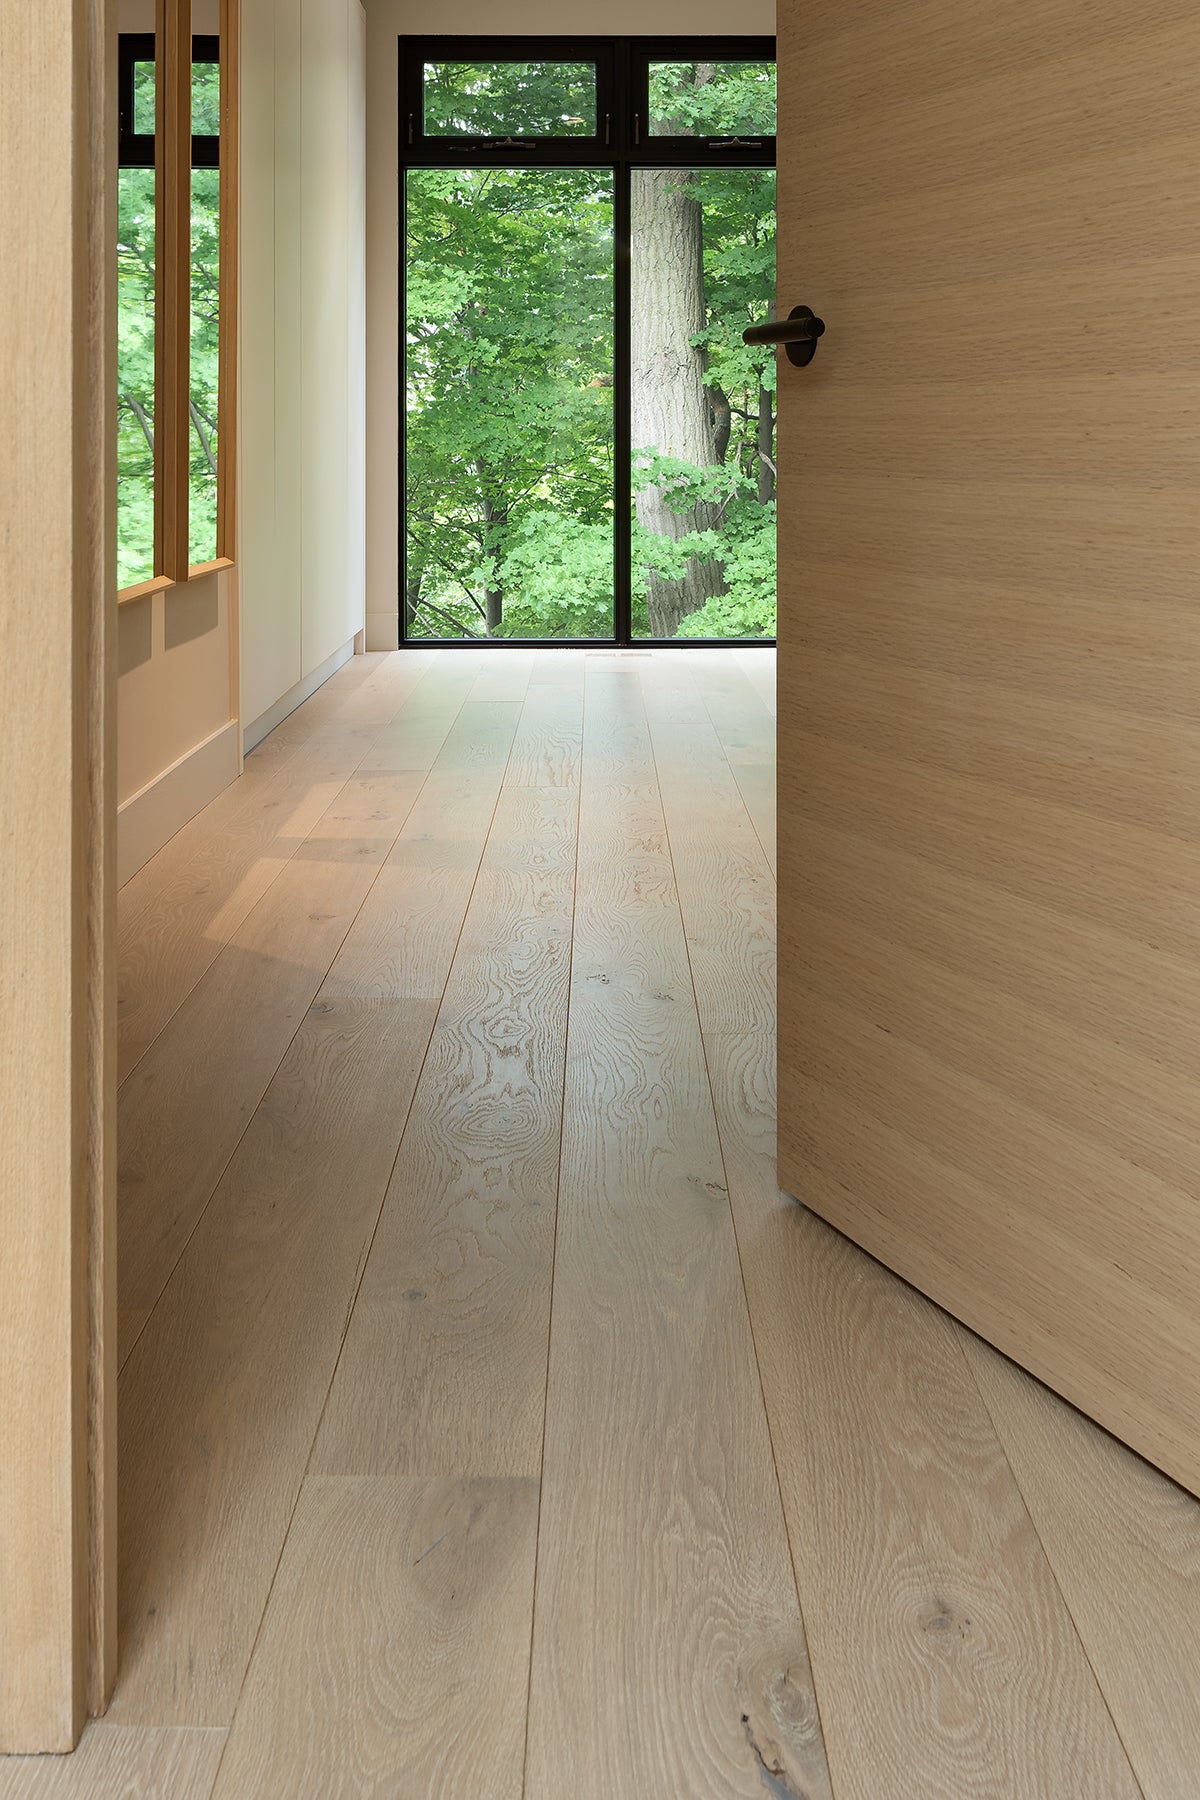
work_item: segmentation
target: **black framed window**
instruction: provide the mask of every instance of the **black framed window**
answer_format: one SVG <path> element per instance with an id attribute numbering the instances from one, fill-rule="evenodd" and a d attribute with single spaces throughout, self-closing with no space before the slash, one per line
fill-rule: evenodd
<path id="1" fill-rule="evenodd" d="M 774 352 L 743 346 L 743 327 L 772 315 L 774 291 L 775 42 L 763 38 L 525 39 L 401 38 L 401 634 L 403 642 L 774 642 Z"/>
<path id="2" fill-rule="evenodd" d="M 697 141 L 723 162 L 736 153 L 774 165 L 776 152 L 776 75 L 773 42 L 769 50 L 734 40 L 690 46 L 669 40 L 641 40 L 633 47 L 632 130 L 636 145 L 643 156 L 660 153 L 669 158 L 685 145 L 689 158 Z"/>
<path id="3" fill-rule="evenodd" d="M 118 161 L 121 168 L 153 168 L 155 163 L 155 34 L 122 33 L 119 39 L 118 74 Z M 194 169 L 219 167 L 219 94 L 220 38 L 214 35 L 197 35 L 192 38 L 193 104 L 192 165 Z"/>
<path id="4" fill-rule="evenodd" d="M 162 466 L 157 398 L 166 347 L 160 343 L 159 270 L 156 43 L 154 34 L 121 34 L 118 61 L 118 588 L 137 586 L 158 574 L 156 501 Z M 189 291 L 182 315 L 187 335 L 187 432 L 178 449 L 187 462 L 187 508 L 179 530 L 186 533 L 186 564 L 202 569 L 218 558 L 221 186 L 221 38 L 205 34 L 191 39 L 191 171 L 189 209 Z"/>
<path id="5" fill-rule="evenodd" d="M 400 78 L 401 141 L 413 161 L 469 153 L 552 153 L 556 161 L 590 159 L 609 145 L 616 111 L 614 42 L 600 40 L 523 38 L 402 39 Z"/>

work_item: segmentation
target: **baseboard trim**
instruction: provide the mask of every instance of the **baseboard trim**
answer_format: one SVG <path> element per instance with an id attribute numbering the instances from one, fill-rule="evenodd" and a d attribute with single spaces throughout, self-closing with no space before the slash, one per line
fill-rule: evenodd
<path id="1" fill-rule="evenodd" d="M 243 729 L 243 750 L 248 753 L 347 662 L 354 656 L 355 640 L 352 638 L 285 694 L 255 720 Z"/>
<path id="2" fill-rule="evenodd" d="M 238 721 L 232 719 L 121 804 L 117 816 L 117 859 L 119 884 L 128 881 L 167 841 L 239 775 Z"/>

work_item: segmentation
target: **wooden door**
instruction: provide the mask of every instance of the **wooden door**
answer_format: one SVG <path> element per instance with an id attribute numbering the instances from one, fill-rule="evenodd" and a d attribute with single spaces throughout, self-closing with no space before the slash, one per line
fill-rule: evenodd
<path id="1" fill-rule="evenodd" d="M 112 1687 L 116 1647 L 114 1160 L 115 1085 L 114 866 L 115 507 L 109 473 L 115 474 L 115 207 L 115 122 L 106 103 L 111 0 L 39 0 L 37 7 L 6 7 L 0 37 L 0 416 L 7 428 L 0 486 L 0 1372 L 0 1752 L 70 1750 L 88 1713 L 102 1712 Z M 30 1791 L 19 1772 L 0 1789 Z"/>
<path id="2" fill-rule="evenodd" d="M 1014 0 L 781 0 L 780 309 L 809 304 L 828 325 L 810 368 L 779 362 L 782 424 L 780 683 L 781 1017 L 781 1185 L 1171 1473 L 1200 1492 L 1200 18 L 1193 0 Z"/>

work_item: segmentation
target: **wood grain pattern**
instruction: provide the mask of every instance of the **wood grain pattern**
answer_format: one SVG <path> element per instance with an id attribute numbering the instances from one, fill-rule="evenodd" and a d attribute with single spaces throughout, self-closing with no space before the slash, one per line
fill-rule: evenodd
<path id="1" fill-rule="evenodd" d="M 648 694 L 648 707 L 729 1187 L 834 1783 L 838 1796 L 1045 1796 L 1079 1792 L 1134 1796 L 1138 1792 L 997 1438 L 943 1315 L 777 1192 L 774 1163 L 774 884 L 706 714 L 685 692 Z"/>
<path id="2" fill-rule="evenodd" d="M 1191 1800 L 1200 1753 L 1200 1701 L 1193 1672 L 1200 1664 L 1200 1511 L 1193 1497 L 961 1326 L 961 1342 L 1113 1716 L 1145 1800 Z"/>
<path id="3" fill-rule="evenodd" d="M 120 982 L 119 1079 L 128 1074 L 354 773 L 362 772 L 391 718 L 410 704 L 424 670 L 398 669 L 384 688 L 376 688 L 362 659 L 353 659 L 296 715 L 247 757 L 243 775 L 182 830 L 122 888 L 119 909 Z"/>
<path id="4" fill-rule="evenodd" d="M 433 1007 L 421 1001 L 320 999 L 309 1014 L 124 1369 L 121 1399 L 122 1512 L 121 1599 L 122 1670 L 110 1715 L 121 1722 L 229 1723 L 331 1379 L 342 1336 L 433 1019 Z M 396 1097 L 396 1112 L 381 1106 L 376 1081 Z"/>
<path id="5" fill-rule="evenodd" d="M 86 303 L 90 370 L 87 401 L 76 409 L 86 435 L 91 500 L 86 513 L 91 553 L 80 560 L 93 601 L 85 610 L 83 710 L 87 779 L 79 784 L 84 818 L 81 891 L 86 895 L 86 1090 L 85 1116 L 87 1345 L 86 1349 L 88 1642 L 84 1678 L 84 1707 L 94 1717 L 106 1709 L 117 1671 L 117 1377 L 118 1323 L 116 1266 L 117 1204 L 117 835 L 114 825 L 117 798 L 116 685 L 118 631 L 115 605 L 116 447 L 111 408 L 116 386 L 116 272 L 111 251 L 118 202 L 110 183 L 99 176 L 115 162 L 117 122 L 110 100 L 109 76 L 115 61 L 117 22 L 104 4 L 85 8 L 88 125 L 91 167 L 88 203 Z"/>
<path id="6" fill-rule="evenodd" d="M 349 779 L 355 758 L 353 751 L 325 774 L 257 769 L 250 757 L 243 775 L 212 804 L 221 810 L 210 823 L 203 813 L 173 839 L 122 888 L 119 909 L 120 980 L 119 1071 L 123 1083 L 244 920 L 267 891 Z"/>
<path id="7" fill-rule="evenodd" d="M 536 1522 L 537 1484 L 532 1480 L 436 1480 L 312 1478 L 306 1482 L 215 1791 L 228 1800 L 270 1800 L 284 1792 L 298 1800 L 324 1800 L 331 1794 L 376 1795 L 382 1800 L 423 1800 L 436 1795 L 481 1794 L 495 1800 L 520 1800 Z"/>
<path id="8" fill-rule="evenodd" d="M 540 1472 L 574 886 L 577 797 L 573 789 L 503 790 L 467 916 L 314 1453 L 313 1468 L 319 1473 L 537 1477 Z"/>
<path id="9" fill-rule="evenodd" d="M 119 1119 L 123 1145 L 120 1168 L 120 1301 L 123 1309 L 153 1307 L 205 1205 L 289 1046 L 417 798 L 421 776 L 380 776 L 349 782 L 269 891 L 232 938 L 120 1090 Z M 242 1028 L 231 1035 L 228 1020 L 240 1011 Z"/>
<path id="10" fill-rule="evenodd" d="M 720 747 L 730 765 L 772 871 L 777 867 L 777 850 L 774 657 L 744 650 L 740 655 L 697 658 L 688 671 L 693 686 L 700 693 Z M 653 692 L 662 691 L 658 679 L 649 684 Z"/>
<path id="11" fill-rule="evenodd" d="M 1192 1017 L 1199 986 L 1196 688 L 1200 669 L 1193 587 L 1200 560 L 1200 474 L 1193 393 L 1200 319 L 1200 191 L 1179 177 L 1197 151 L 1200 18 L 1179 0 L 1154 0 L 1133 26 L 1115 0 L 990 12 L 918 0 L 819 2 L 781 13 L 780 300 L 809 302 L 831 325 L 810 370 L 781 369 L 781 1178 L 813 1207 L 1191 1486 L 1200 1488 L 1200 1348 L 1187 1276 L 1200 1255 L 1193 1200 L 1200 1136 Z M 1128 356 L 1113 356 L 1096 296 L 1135 289 L 1146 296 L 1143 326 Z"/>
<path id="12" fill-rule="evenodd" d="M 500 655 L 483 653 L 476 662 L 477 676 L 469 697 L 474 701 L 522 702 L 526 696 L 536 657 L 532 651 L 506 650 Z"/>
<path id="13" fill-rule="evenodd" d="M 113 282 L 110 270 L 114 214 L 104 178 L 113 141 L 105 111 L 106 14 L 99 0 L 54 0 L 45 8 L 4 21 L 0 79 L 0 225 L 7 244 L 0 275 L 0 409 L 21 441 L 0 482 L 0 701 L 6 726 L 0 760 L 0 1126 L 0 1310 L 8 1356 L 0 1404 L 0 1750 L 65 1750 L 75 1742 L 88 1706 L 101 1703 L 109 1680 L 109 1546 L 114 1504 L 108 1428 L 112 1418 L 110 961 L 112 953 L 112 706 L 115 689 L 112 505 Z"/>
<path id="14" fill-rule="evenodd" d="M 777 868 L 777 805 L 775 761 L 756 760 L 734 762 L 732 767 L 743 803 L 755 826 L 766 860 L 773 874 Z"/>
<path id="15" fill-rule="evenodd" d="M 777 1426 L 776 1441 L 836 1790 L 853 1800 L 888 1794 L 956 1800 L 1011 1794 L 1053 1800 L 1068 1792 L 1137 1799 L 1140 1791 L 987 1413 L 969 1376 L 950 1322 L 804 1210 L 766 1205 L 763 1195 L 757 1251 L 762 1285 L 754 1317 L 766 1324 L 772 1302 L 789 1301 L 790 1332 L 760 1330 L 759 1347 Z M 804 1410 L 787 1396 L 803 1380 Z"/>
<path id="16" fill-rule="evenodd" d="M 584 654 L 580 651 L 560 651 L 553 663 L 537 662 L 531 676 L 506 775 L 507 784 L 518 787 L 541 786 L 568 786 L 578 783 L 582 741 L 585 680 Z"/>
<path id="17" fill-rule="evenodd" d="M 122 1673 L 111 1716 L 123 1722 L 227 1725 L 236 1701 L 338 1356 L 493 815 L 507 748 L 503 745 L 490 771 L 433 773 L 241 1142 L 125 1369 L 120 1438 L 128 1499 L 122 1520 Z M 447 755 L 468 763 L 472 731 L 495 743 L 495 720 L 486 707 L 464 721 Z"/>
<path id="18" fill-rule="evenodd" d="M 121 1727 L 98 1721 L 87 1726 L 75 1753 L 66 1757 L 0 1757 L 0 1800 L 209 1800 L 227 1734 L 223 1730 Z"/>
<path id="19" fill-rule="evenodd" d="M 438 656 L 397 714 L 388 661 L 317 697 L 266 755 L 277 775 L 348 730 L 399 736 L 406 707 L 422 788 L 123 1373 L 123 1668 L 111 1718 L 131 1724 L 232 1723 L 221 1794 L 519 1792 L 527 1677 L 529 1794 L 830 1794 L 822 1725 L 838 1800 L 1188 1796 L 1200 1734 L 1189 1692 L 1197 1504 L 979 1346 L 898 1281 L 776 1191 L 774 1162 L 774 882 L 738 779 L 766 702 L 737 656 L 678 654 L 579 659 L 588 691 L 583 756 L 547 726 L 556 655 L 534 657 L 524 701 L 468 700 L 480 668 Z M 921 1049 L 951 1065 L 958 1108 L 987 1095 L 997 1169 L 1070 1146 L 1092 1191 L 1117 1180 L 1110 1153 L 1088 1135 L 1088 954 L 1059 957 L 1054 910 L 1016 892 L 1005 901 L 1045 1006 L 1038 1013 L 994 983 L 988 932 L 997 892 L 896 845 L 896 944 L 877 933 L 862 836 L 832 814 L 811 819 L 811 846 L 849 895 L 845 920 L 828 920 L 801 879 L 809 932 L 793 964 L 832 1066 L 879 1086 L 869 1027 L 881 994 L 895 1004 L 915 1082 Z M 1183 1183 L 1189 1077 L 1126 1042 L 1110 1129 L 1128 1135 L 1156 1095 L 1155 1133 L 1137 1179 Z M 844 1115 L 861 1166 L 927 1180 L 902 1125 Z M 1040 1018 L 1059 1075 L 1048 1111 L 1013 1046 Z M 566 1122 L 549 1389 L 547 1323 L 558 1123 Z M 244 988 L 213 1035 L 237 1040 L 269 990 Z M 1129 1017 L 1129 989 L 1114 980 L 1094 995 L 1096 1022 Z M 827 934 L 844 922 L 858 939 L 829 985 Z M 565 958 L 573 890 L 579 899 L 566 1059 Z M 1118 1217 L 1116 1186 L 1098 1222 L 1099 1266 Z M 926 989 L 937 1001 L 946 1041 L 922 1035 Z M 103 1780 L 75 1780 L 77 1800 L 107 1800 Z M 920 883 L 937 878 L 940 909 L 931 921 Z M 539 1523 L 541 1399 L 549 1403 Z M 296 885 L 296 930 L 310 904 Z"/>
<path id="20" fill-rule="evenodd" d="M 368 770 L 392 770 L 431 767 L 456 722 L 474 683 L 474 672 L 468 667 L 459 668 L 455 662 L 449 661 L 429 679 L 379 735 L 362 765 Z"/>
<path id="21" fill-rule="evenodd" d="M 529 1796 L 685 1793 L 760 1796 L 764 1787 L 822 1797 L 829 1792 L 801 1619 L 796 1602 L 663 820 L 637 675 L 597 671 L 589 675 L 576 918 L 526 1782 Z"/>
<path id="22" fill-rule="evenodd" d="M 702 698 L 719 740 L 727 756 L 774 761 L 776 730 L 775 723 L 757 684 L 730 658 L 708 652 L 697 657 L 689 673 Z"/>

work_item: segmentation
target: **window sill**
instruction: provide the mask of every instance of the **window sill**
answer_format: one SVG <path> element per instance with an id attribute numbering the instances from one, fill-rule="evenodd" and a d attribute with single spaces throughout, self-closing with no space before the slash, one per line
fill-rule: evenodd
<path id="1" fill-rule="evenodd" d="M 119 607 L 139 601 L 155 593 L 164 591 L 175 585 L 171 577 L 158 576 L 146 581 L 118 590 L 117 601 Z"/>

